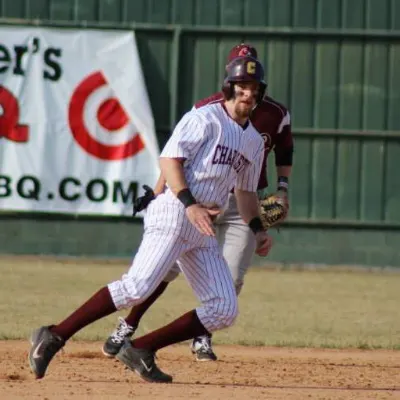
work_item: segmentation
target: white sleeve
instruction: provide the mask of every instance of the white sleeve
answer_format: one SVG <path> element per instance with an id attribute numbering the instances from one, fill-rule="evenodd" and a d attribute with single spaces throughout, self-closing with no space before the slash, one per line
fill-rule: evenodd
<path id="1" fill-rule="evenodd" d="M 160 157 L 173 158 L 180 158 L 191 159 L 196 154 L 200 147 L 204 142 L 204 138 L 206 131 L 206 123 L 200 118 L 196 112 L 189 112 L 184 115 L 175 128 L 171 136 L 162 151 Z"/>
<path id="2" fill-rule="evenodd" d="M 278 133 L 281 133 L 284 127 L 291 124 L 291 119 L 289 111 L 287 111 L 280 124 L 278 128 Z"/>
<path id="3" fill-rule="evenodd" d="M 245 168 L 240 171 L 236 179 L 236 183 L 235 187 L 241 190 L 252 192 L 256 192 L 257 190 L 258 184 L 260 177 L 264 153 L 264 146 L 260 146 L 252 161 L 248 162 Z"/>

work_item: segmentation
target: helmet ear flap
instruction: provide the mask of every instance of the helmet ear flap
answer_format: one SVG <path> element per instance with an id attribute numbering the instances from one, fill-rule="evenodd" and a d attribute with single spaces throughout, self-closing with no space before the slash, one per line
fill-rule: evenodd
<path id="1" fill-rule="evenodd" d="M 257 99 L 257 103 L 260 103 L 263 99 L 267 88 L 267 84 L 264 81 L 260 81 L 262 82 L 259 82 L 259 89 Z"/>
<path id="2" fill-rule="evenodd" d="M 232 82 L 229 82 L 226 78 L 222 87 L 222 91 L 226 100 L 231 100 L 234 94 L 234 86 Z"/>

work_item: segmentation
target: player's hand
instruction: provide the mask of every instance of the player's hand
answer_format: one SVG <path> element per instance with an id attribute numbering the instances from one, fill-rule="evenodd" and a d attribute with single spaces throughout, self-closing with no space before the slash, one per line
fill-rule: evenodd
<path id="1" fill-rule="evenodd" d="M 145 191 L 144 195 L 139 197 L 134 201 L 133 210 L 133 215 L 134 217 L 137 213 L 146 209 L 150 202 L 155 199 L 155 195 L 153 189 L 147 185 L 143 185 L 143 189 L 145 189 Z"/>
<path id="2" fill-rule="evenodd" d="M 272 247 L 273 241 L 272 242 L 272 237 L 270 236 L 265 232 L 257 232 L 256 236 L 255 234 L 256 240 L 256 254 L 263 257 L 267 256 L 269 252 Z"/>
<path id="3" fill-rule="evenodd" d="M 211 208 L 207 208 L 200 204 L 195 204 L 186 208 L 186 214 L 190 222 L 196 227 L 199 232 L 208 236 L 215 236 L 215 230 L 213 224 L 213 219 L 222 211 L 219 209 Z"/>

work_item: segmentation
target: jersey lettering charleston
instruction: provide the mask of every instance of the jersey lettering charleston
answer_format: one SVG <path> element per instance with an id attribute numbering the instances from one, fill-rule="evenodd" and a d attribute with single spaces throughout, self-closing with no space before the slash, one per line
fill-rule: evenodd
<path id="1" fill-rule="evenodd" d="M 244 128 L 235 122 L 228 114 L 221 102 L 216 102 L 197 109 L 193 109 L 185 115 L 177 125 L 172 135 L 161 153 L 161 157 L 185 159 L 183 165 L 186 182 L 197 201 L 204 204 L 213 205 L 223 208 L 227 201 L 229 192 L 234 186 L 245 191 L 256 191 L 260 174 L 264 151 L 263 140 L 251 122 Z M 164 195 L 171 201 L 180 203 L 168 188 Z"/>
<path id="2" fill-rule="evenodd" d="M 259 190 L 266 188 L 268 186 L 267 173 L 267 157 L 273 148 L 276 156 L 275 160 L 277 165 L 287 165 L 287 163 L 280 163 L 279 154 L 283 154 L 293 147 L 293 142 L 291 130 L 291 124 L 290 115 L 288 111 L 284 106 L 268 96 L 265 96 L 262 102 L 258 104 L 251 114 L 250 120 L 263 139 L 264 145 L 264 155 L 258 185 Z M 195 104 L 194 108 L 199 109 L 209 104 L 213 104 L 224 103 L 223 93 L 219 92 L 199 101 Z"/>

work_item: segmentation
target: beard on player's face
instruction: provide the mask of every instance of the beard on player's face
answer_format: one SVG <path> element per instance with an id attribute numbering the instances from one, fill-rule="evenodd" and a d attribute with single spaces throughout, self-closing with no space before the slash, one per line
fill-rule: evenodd
<path id="1" fill-rule="evenodd" d="M 234 101 L 234 107 L 236 114 L 242 118 L 246 118 L 249 117 L 256 104 L 256 98 L 257 94 L 249 96 L 235 96 Z"/>
<path id="2" fill-rule="evenodd" d="M 237 114 L 243 117 L 249 116 L 252 110 L 256 105 L 259 92 L 259 82 L 241 82 L 234 85 L 234 94 L 235 110 Z"/>
<path id="3" fill-rule="evenodd" d="M 236 103 L 234 108 L 235 110 L 236 115 L 241 118 L 248 118 L 250 115 L 254 107 L 254 106 L 249 107 L 251 106 L 238 102 L 240 103 Z"/>

